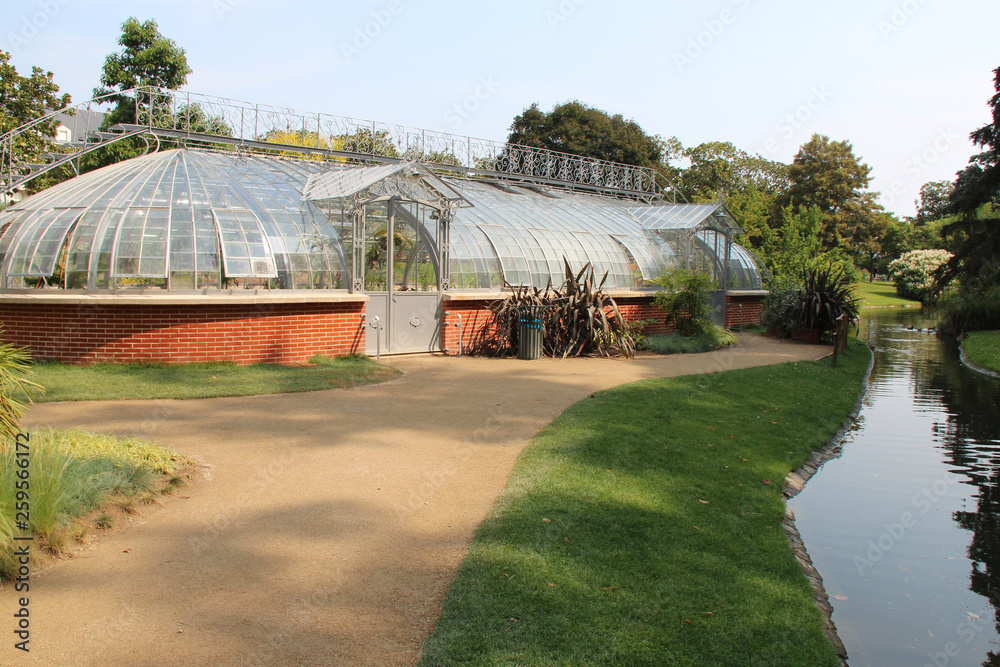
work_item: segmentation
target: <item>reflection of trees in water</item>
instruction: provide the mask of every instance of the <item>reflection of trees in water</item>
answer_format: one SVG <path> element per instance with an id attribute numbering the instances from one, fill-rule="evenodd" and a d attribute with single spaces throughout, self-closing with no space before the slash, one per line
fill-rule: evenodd
<path id="1" fill-rule="evenodd" d="M 947 421 L 936 425 L 935 433 L 950 462 L 960 468 L 968 483 L 977 487 L 977 508 L 975 512 L 955 512 L 954 519 L 973 535 L 967 554 L 974 561 L 970 589 L 992 601 L 994 609 L 994 620 L 1000 633 L 1000 445 L 995 441 L 1000 434 L 1000 412 L 994 407 L 1000 404 L 1000 383 L 963 367 L 959 362 L 949 363 L 958 357 L 953 345 L 945 343 L 944 354 L 950 359 L 944 363 L 929 362 L 914 374 L 916 397 L 934 395 L 942 402 L 949 415 Z M 991 652 L 983 666 L 1000 667 L 1000 654 Z"/>

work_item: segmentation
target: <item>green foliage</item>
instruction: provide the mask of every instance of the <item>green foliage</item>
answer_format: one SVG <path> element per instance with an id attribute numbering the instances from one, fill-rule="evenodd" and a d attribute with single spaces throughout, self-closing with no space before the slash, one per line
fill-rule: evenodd
<path id="1" fill-rule="evenodd" d="M 481 329 L 470 347 L 469 354 L 485 356 L 512 356 L 518 352 L 520 320 L 528 308 L 540 317 L 543 333 L 543 354 L 554 357 L 599 355 L 605 357 L 617 355 L 631 357 L 635 355 L 638 332 L 626 323 L 613 299 L 603 289 L 607 274 L 596 284 L 592 266 L 588 262 L 579 273 L 574 273 L 564 258 L 566 280 L 559 291 L 549 285 L 544 289 L 506 285 L 512 295 L 495 303 L 492 308 L 489 323 Z"/>
<path id="2" fill-rule="evenodd" d="M 711 330 L 713 324 L 711 318 L 712 308 L 710 303 L 711 293 L 717 286 L 708 273 L 675 268 L 654 279 L 654 283 L 666 289 L 657 292 L 653 302 L 666 313 L 666 321 L 678 334 L 688 337 L 701 335 Z"/>
<path id="3" fill-rule="evenodd" d="M 109 95 L 109 99 L 117 105 L 107 116 L 104 123 L 105 128 L 121 123 L 135 124 L 136 120 L 136 100 L 125 92 L 136 87 L 148 87 L 159 89 L 177 90 L 186 83 L 188 74 L 192 71 L 188 65 L 185 51 L 160 33 L 156 20 L 151 20 L 141 23 L 134 17 L 130 17 L 121 26 L 122 31 L 118 43 L 123 49 L 106 57 L 100 77 L 100 86 L 92 91 L 95 97 Z"/>
<path id="4" fill-rule="evenodd" d="M 729 203 L 732 197 L 750 191 L 758 193 L 774 193 L 784 191 L 788 186 L 788 166 L 756 155 L 750 155 L 729 142 L 706 142 L 692 148 L 685 149 L 683 154 L 690 162 L 690 166 L 681 174 L 679 185 L 686 197 L 692 201 L 710 202 L 723 198 Z"/>
<path id="5" fill-rule="evenodd" d="M 794 333 L 801 328 L 794 312 L 802 291 L 801 285 L 787 280 L 773 281 L 769 286 L 769 294 L 764 298 L 761 323 L 770 330 L 775 332 L 782 337 L 786 337 Z"/>
<path id="6" fill-rule="evenodd" d="M 0 136 L 53 110 L 62 109 L 71 103 L 70 94 L 58 95 L 59 87 L 54 83 L 53 74 L 33 66 L 31 76 L 21 76 L 10 62 L 11 54 L 0 50 Z M 57 150 L 51 140 L 55 137 L 58 121 L 51 119 L 36 125 L 32 130 L 21 134 L 13 140 L 13 163 L 36 163 L 42 161 L 41 154 Z"/>
<path id="7" fill-rule="evenodd" d="M 969 138 L 984 151 L 970 158 L 970 165 L 959 174 L 950 197 L 949 212 L 958 215 L 958 219 L 945 229 L 945 234 L 962 235 L 962 241 L 953 250 L 954 256 L 943 270 L 939 282 L 942 288 L 960 276 L 968 280 L 974 278 L 984 281 L 998 281 L 997 262 L 1000 257 L 1000 66 L 993 71 L 995 93 L 989 101 L 992 121 L 972 133 Z"/>
<path id="8" fill-rule="evenodd" d="M 586 105 L 578 101 L 570 101 L 556 106 L 548 113 L 541 111 L 536 102 L 513 119 L 507 143 L 529 146 L 643 167 L 656 168 L 660 163 L 663 156 L 662 142 L 657 138 L 647 135 L 635 121 L 627 120 L 620 114 L 612 116 L 603 111 Z"/>
<path id="9" fill-rule="evenodd" d="M 803 329 L 816 330 L 822 333 L 834 331 L 836 321 L 842 314 L 853 320 L 858 316 L 859 309 L 851 279 L 844 272 L 826 269 L 809 269 L 803 274 L 803 284 L 793 310 L 793 316 L 798 326 Z"/>
<path id="10" fill-rule="evenodd" d="M 921 187 L 919 193 L 919 198 L 917 202 L 917 214 L 914 221 L 924 223 L 940 219 L 948 215 L 948 211 L 950 204 L 950 196 L 954 189 L 954 182 L 945 180 L 924 183 Z"/>
<path id="11" fill-rule="evenodd" d="M 946 333 L 955 334 L 968 331 L 995 330 L 1000 329 L 1000 285 L 994 284 L 978 289 L 971 289 L 964 285 L 954 292 L 945 296 L 940 303 L 942 319 L 938 326 L 939 330 Z"/>
<path id="12" fill-rule="evenodd" d="M 934 293 L 937 273 L 939 268 L 948 262 L 952 256 L 947 250 L 916 250 L 906 253 L 890 263 L 888 269 L 890 277 L 894 280 L 897 292 L 903 298 L 922 302 L 930 299 Z"/>
<path id="13" fill-rule="evenodd" d="M 821 241 L 824 251 L 838 247 L 861 252 L 870 250 L 866 245 L 877 242 L 884 220 L 881 206 L 876 203 L 876 194 L 866 190 L 871 180 L 870 167 L 858 161 L 848 141 L 831 141 L 829 137 L 816 134 L 807 143 L 802 145 L 788 169 L 790 184 L 783 205 L 817 207 L 822 217 Z"/>
<path id="14" fill-rule="evenodd" d="M 7 343 L 0 343 L 0 441 L 12 439 L 19 432 L 19 422 L 26 409 L 24 401 L 30 402 L 36 393 L 45 391 L 41 385 L 25 378 L 30 370 L 30 356 L 26 349 L 15 347 Z"/>
<path id="15" fill-rule="evenodd" d="M 668 665 L 675 667 L 772 665 L 786 667 L 840 664 L 823 634 L 822 618 L 782 528 L 785 506 L 781 492 L 783 479 L 836 432 L 856 399 L 871 355 L 865 346 L 852 345 L 837 366 L 821 361 L 640 382 L 598 393 L 568 409 L 526 447 L 493 512 L 479 527 L 446 598 L 442 613 L 424 647 L 421 665 Z"/>
<path id="16" fill-rule="evenodd" d="M 643 344 L 643 349 L 660 354 L 704 353 L 714 350 L 720 347 L 738 345 L 739 341 L 735 334 L 717 325 L 713 325 L 710 329 L 696 336 L 682 336 L 678 334 L 654 335 L 647 337 Z"/>
<path id="17" fill-rule="evenodd" d="M 29 471 L 31 508 L 29 523 L 30 531 L 47 552 L 58 553 L 72 541 L 81 525 L 80 520 L 112 504 L 128 507 L 174 488 L 177 478 L 183 479 L 194 466 L 184 457 L 137 438 L 124 438 L 84 433 L 78 430 L 59 432 L 46 429 L 32 429 L 30 441 Z M 0 451 L 0 577 L 9 577 L 16 569 L 13 559 L 14 513 L 16 500 L 16 449 L 8 439 Z"/>

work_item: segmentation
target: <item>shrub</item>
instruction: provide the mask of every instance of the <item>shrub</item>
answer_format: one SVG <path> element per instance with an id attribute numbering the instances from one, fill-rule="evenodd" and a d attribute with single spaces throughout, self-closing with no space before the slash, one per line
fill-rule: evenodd
<path id="1" fill-rule="evenodd" d="M 598 355 L 603 356 L 620 355 L 630 357 L 635 355 L 638 327 L 627 325 L 615 302 L 602 288 L 608 274 L 596 285 L 593 268 L 589 263 L 578 273 L 574 273 L 565 259 L 566 279 L 560 291 L 551 288 L 551 284 L 542 290 L 537 288 L 505 286 L 513 292 L 509 298 L 498 302 L 492 309 L 490 320 L 470 347 L 469 354 L 487 356 L 511 356 L 518 351 L 520 312 L 526 308 L 536 308 L 540 315 L 543 333 L 542 348 L 546 355 L 557 357 Z"/>
<path id="2" fill-rule="evenodd" d="M 966 288 L 959 289 L 957 293 L 945 297 L 941 304 L 943 312 L 942 320 L 937 327 L 940 331 L 950 334 L 956 334 L 966 331 L 991 330 L 1000 330 L 1000 286 L 994 285 L 977 291 Z"/>
<path id="3" fill-rule="evenodd" d="M 858 317 L 859 307 L 851 280 L 845 272 L 822 270 L 807 270 L 804 275 L 804 281 L 792 311 L 797 326 L 803 329 L 818 330 L 821 334 L 834 330 L 836 319 L 845 314 L 852 319 Z"/>
<path id="4" fill-rule="evenodd" d="M 655 279 L 655 283 L 667 289 L 657 292 L 654 303 L 666 313 L 666 322 L 673 325 L 674 331 L 685 337 L 697 336 L 710 331 L 713 326 L 711 318 L 712 308 L 710 304 L 711 293 L 716 287 L 714 280 L 707 273 L 682 269 L 672 269 Z"/>
<path id="5" fill-rule="evenodd" d="M 897 294 L 904 298 L 921 301 L 926 301 L 930 298 L 935 287 L 935 273 L 939 267 L 946 263 L 952 258 L 952 254 L 945 250 L 915 250 L 906 253 L 889 264 L 889 273 L 896 285 Z"/>
<path id="6" fill-rule="evenodd" d="M 770 330 L 785 338 L 799 329 L 794 311 L 801 292 L 801 285 L 787 281 L 773 282 L 769 287 L 769 294 L 764 298 L 761 323 Z"/>

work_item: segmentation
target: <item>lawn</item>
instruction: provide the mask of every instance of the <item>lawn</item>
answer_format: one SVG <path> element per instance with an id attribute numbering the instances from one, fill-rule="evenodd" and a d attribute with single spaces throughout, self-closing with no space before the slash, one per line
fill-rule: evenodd
<path id="1" fill-rule="evenodd" d="M 294 366 L 263 364 L 241 366 L 228 362 L 192 364 L 99 364 L 80 366 L 51 363 L 34 364 L 29 379 L 45 387 L 45 393 L 35 397 L 36 402 L 129 399 L 187 399 L 300 392 L 349 387 L 383 382 L 397 378 L 400 374 L 398 370 L 377 364 L 364 356 L 332 358 L 316 357 L 308 365 Z"/>
<path id="2" fill-rule="evenodd" d="M 0 577 L 8 578 L 18 569 L 14 558 L 15 536 L 31 533 L 38 548 L 31 551 L 33 555 L 57 555 L 80 540 L 94 528 L 111 528 L 122 515 L 135 512 L 139 506 L 175 489 L 195 470 L 194 464 L 184 457 L 140 438 L 118 438 L 75 430 L 59 432 L 48 429 L 32 429 L 20 445 L 9 442 L 0 445 Z M 28 531 L 17 527 L 15 509 L 26 503 L 30 505 Z"/>
<path id="3" fill-rule="evenodd" d="M 970 362 L 978 367 L 1000 373 L 1000 331 L 977 331 L 968 333 L 968 337 L 962 344 L 962 349 Z"/>
<path id="4" fill-rule="evenodd" d="M 521 455 L 510 481 L 489 518 L 480 526 L 446 599 L 443 612 L 425 646 L 422 665 L 787 665 L 838 665 L 837 657 L 823 635 L 821 613 L 813 603 L 811 587 L 793 556 L 782 527 L 784 478 L 836 432 L 856 400 L 871 353 L 854 343 L 835 368 L 829 359 L 680 378 L 649 380 L 597 393 L 570 408 L 539 434 Z"/>
<path id="5" fill-rule="evenodd" d="M 857 295 L 862 300 L 861 307 L 920 307 L 922 303 L 900 297 L 896 292 L 895 284 L 889 282 L 872 282 L 864 281 L 853 284 Z"/>

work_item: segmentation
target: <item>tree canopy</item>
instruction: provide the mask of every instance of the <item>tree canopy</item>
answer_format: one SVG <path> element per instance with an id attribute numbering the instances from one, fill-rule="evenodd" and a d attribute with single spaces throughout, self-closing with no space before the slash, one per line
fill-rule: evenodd
<path id="1" fill-rule="evenodd" d="M 976 278 L 993 285 L 997 285 L 1000 257 L 1000 66 L 993 71 L 995 93 L 988 102 L 993 121 L 970 133 L 973 143 L 984 150 L 970 158 L 969 165 L 959 173 L 949 199 L 948 212 L 957 215 L 958 219 L 946 228 L 946 233 L 963 235 L 964 239 L 954 251 L 954 255 L 942 272 L 939 286 L 944 285 L 960 275 Z"/>
<path id="2" fill-rule="evenodd" d="M 839 247 L 852 251 L 864 249 L 880 232 L 882 208 L 876 201 L 876 193 L 866 190 L 871 180 L 871 167 L 858 161 L 848 141 L 833 141 L 827 136 L 815 134 L 808 142 L 802 145 L 788 168 L 789 188 L 782 205 L 817 207 L 823 217 L 821 236 L 824 251 Z"/>
<path id="3" fill-rule="evenodd" d="M 122 24 L 122 34 L 117 42 L 123 49 L 106 57 L 100 79 L 101 86 L 93 90 L 94 97 L 108 95 L 116 107 L 105 120 L 105 128 L 120 123 L 135 123 L 135 99 L 124 92 L 136 87 L 148 86 L 160 89 L 176 90 L 185 84 L 190 73 L 185 51 L 172 40 L 162 36 L 155 20 L 148 20 L 141 23 L 135 17 L 131 17 Z"/>
<path id="4" fill-rule="evenodd" d="M 53 80 L 53 74 L 33 66 L 31 76 L 21 76 L 10 62 L 11 54 L 0 50 L 0 135 L 8 132 L 51 111 L 61 109 L 71 102 L 70 94 L 59 95 L 59 88 Z M 21 135 L 15 140 L 13 159 L 17 162 L 38 162 L 40 154 L 53 150 L 52 140 L 55 136 L 58 122 L 52 119 L 35 126 L 32 130 Z"/>

